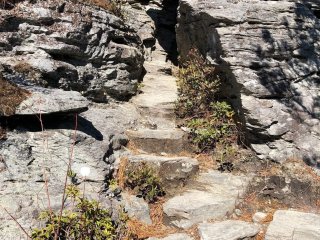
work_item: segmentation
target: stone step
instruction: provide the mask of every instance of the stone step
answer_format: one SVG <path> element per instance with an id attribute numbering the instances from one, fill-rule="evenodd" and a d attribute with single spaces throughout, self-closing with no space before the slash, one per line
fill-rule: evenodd
<path id="1" fill-rule="evenodd" d="M 315 214 L 295 211 L 287 210 L 279 210 L 274 213 L 273 219 L 266 231 L 265 240 L 289 240 L 293 239 L 298 240 L 316 240 L 320 239 L 320 214 Z"/>
<path id="2" fill-rule="evenodd" d="M 136 155 L 128 157 L 128 163 L 134 163 L 147 162 L 151 166 L 164 182 L 164 186 L 166 189 L 167 195 L 174 195 L 179 192 L 181 192 L 182 187 L 186 186 L 190 181 L 192 182 L 199 173 L 199 164 L 197 160 L 193 158 L 185 157 L 164 157 L 145 155 Z"/>
<path id="3" fill-rule="evenodd" d="M 154 60 L 152 61 L 145 61 L 144 63 L 144 67 L 147 73 L 160 74 L 165 74 L 172 75 L 172 63 L 168 61 L 169 62 L 165 62 L 161 60 Z"/>
<path id="4" fill-rule="evenodd" d="M 232 214 L 238 198 L 243 194 L 248 183 L 249 179 L 243 176 L 237 176 L 227 173 L 221 173 L 215 170 L 209 170 L 208 173 L 200 173 L 199 179 L 197 181 L 198 186 L 193 189 L 186 191 L 179 196 L 174 197 L 169 200 L 163 205 L 164 217 L 164 224 L 167 226 L 178 229 L 187 229 L 198 223 L 208 220 L 214 219 L 221 220 Z"/>
<path id="5" fill-rule="evenodd" d="M 131 130 L 126 132 L 131 144 L 133 144 L 135 148 L 142 150 L 148 153 L 152 153 L 159 154 L 163 153 L 172 154 L 179 154 L 184 151 L 188 152 L 190 149 L 188 139 L 188 137 L 186 133 L 180 130 L 157 130 L 142 129 L 134 131 Z"/>
<path id="6" fill-rule="evenodd" d="M 157 238 L 153 237 L 146 239 L 149 240 L 193 240 L 193 238 L 191 238 L 188 234 L 184 233 L 174 233 L 176 234 L 171 234 L 166 237 L 162 238 Z"/>
<path id="7" fill-rule="evenodd" d="M 136 107 L 142 116 L 150 118 L 157 119 L 158 124 L 158 128 L 175 128 L 174 117 L 175 117 L 174 110 L 174 105 L 176 100 L 178 96 L 176 83 L 174 77 L 167 75 L 147 74 L 144 79 L 143 83 L 143 87 L 141 89 L 142 93 L 133 98 L 132 102 Z"/>
<path id="8" fill-rule="evenodd" d="M 230 240 L 247 239 L 251 239 L 259 232 L 259 228 L 256 226 L 247 222 L 243 221 L 232 220 L 228 220 L 226 221 L 211 223 L 200 223 L 198 227 L 198 232 L 201 240 Z"/>

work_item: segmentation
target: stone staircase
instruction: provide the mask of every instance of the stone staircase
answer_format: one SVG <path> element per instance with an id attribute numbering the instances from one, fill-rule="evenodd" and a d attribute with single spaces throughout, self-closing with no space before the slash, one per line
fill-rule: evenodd
<path id="1" fill-rule="evenodd" d="M 262 223 L 262 219 L 268 215 L 261 212 L 256 212 L 250 221 L 237 220 L 242 214 L 241 210 L 236 208 L 237 203 L 243 198 L 247 187 L 250 181 L 250 177 L 242 175 L 236 175 L 229 173 L 222 173 L 216 170 L 200 171 L 198 160 L 187 156 L 190 149 L 186 133 L 176 126 L 174 115 L 174 104 L 178 96 L 177 92 L 176 80 L 172 75 L 170 62 L 166 61 L 165 52 L 157 43 L 151 61 L 145 63 L 146 74 L 142 84 L 141 93 L 133 98 L 131 102 L 140 114 L 140 123 L 137 128 L 126 132 L 131 144 L 139 154 L 128 155 L 128 163 L 146 162 L 156 170 L 163 181 L 167 192 L 166 199 L 163 205 L 163 231 L 170 229 L 176 229 L 179 233 L 171 234 L 163 238 L 151 237 L 147 240 L 228 240 L 248 239 L 285 240 L 293 239 L 300 240 L 310 239 L 315 240 L 320 238 L 320 215 L 316 214 L 281 210 L 276 211 L 270 225 Z M 122 193 L 125 206 L 129 214 L 137 216 L 140 221 L 148 225 L 152 224 L 148 205 L 142 198 Z"/>
<path id="2" fill-rule="evenodd" d="M 163 223 L 165 227 L 181 230 L 189 229 L 199 223 L 210 220 L 223 220 L 231 215 L 239 197 L 241 197 L 245 190 L 249 180 L 246 176 L 237 176 L 227 173 L 221 173 L 215 170 L 211 170 L 205 173 L 199 171 L 199 163 L 196 158 L 182 157 L 180 155 L 189 151 L 189 145 L 187 134 L 176 126 L 174 114 L 174 104 L 178 96 L 178 92 L 176 82 L 176 78 L 171 75 L 171 63 L 167 62 L 159 43 L 153 53 L 152 61 L 145 63 L 146 74 L 142 83 L 141 93 L 133 98 L 131 102 L 135 105 L 141 116 L 141 120 L 140 129 L 132 130 L 126 132 L 131 144 L 135 147 L 137 151 L 145 154 L 129 156 L 127 162 L 134 163 L 144 161 L 156 169 L 163 181 L 167 192 L 167 198 L 170 198 L 163 204 L 163 210 L 164 214 Z M 150 219 L 144 216 L 150 211 L 142 207 L 141 200 L 132 196 L 130 208 L 136 209 L 130 213 L 144 217 L 139 219 L 150 225 Z M 171 235 L 165 239 L 194 239 L 184 233 L 180 233 Z M 255 231 L 249 231 L 248 237 L 253 236 L 258 232 L 258 228 L 249 224 Z M 206 235 L 206 230 L 202 226 L 201 231 Z M 143 124 L 146 122 L 150 124 Z"/>

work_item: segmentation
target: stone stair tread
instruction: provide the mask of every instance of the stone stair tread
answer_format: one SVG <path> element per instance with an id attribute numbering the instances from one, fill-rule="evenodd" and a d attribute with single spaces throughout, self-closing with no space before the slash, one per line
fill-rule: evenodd
<path id="1" fill-rule="evenodd" d="M 316 240 L 320 239 L 320 214 L 309 213 L 301 212 L 290 210 L 279 210 L 274 213 L 273 219 L 266 231 L 265 240 L 292 240 L 290 239 Z"/>
<path id="2" fill-rule="evenodd" d="M 188 157 L 165 157 L 161 156 L 143 155 L 136 155 L 128 157 L 128 161 L 132 163 L 145 162 L 154 167 L 158 169 L 158 170 L 164 178 L 168 180 L 177 179 L 181 180 L 182 178 L 186 179 L 187 178 L 194 177 L 199 171 L 199 163 L 196 159 Z"/>
<path id="3" fill-rule="evenodd" d="M 172 129 L 154 130 L 144 129 L 140 129 L 136 131 L 127 131 L 126 133 L 131 142 L 138 149 L 140 149 L 148 153 L 153 153 L 160 154 L 164 152 L 170 154 L 178 154 L 185 151 L 188 151 L 189 141 L 188 143 L 187 135 L 184 131 Z"/>
<path id="4" fill-rule="evenodd" d="M 154 73 L 158 74 L 161 73 L 172 74 L 172 66 L 171 62 L 166 62 L 162 60 L 154 60 L 147 62 L 147 60 L 144 64 L 145 70 L 146 68 L 147 73 Z"/>
<path id="5" fill-rule="evenodd" d="M 215 170 L 209 170 L 209 173 L 200 173 L 198 183 L 201 188 L 188 190 L 183 193 L 179 196 L 174 197 L 170 199 L 163 205 L 164 217 L 164 221 L 165 225 L 175 228 L 182 229 L 187 229 L 200 222 L 213 219 L 222 219 L 231 214 L 236 204 L 238 197 L 242 195 L 248 183 L 248 179 L 242 176 L 235 176 L 229 173 L 221 173 Z"/>
<path id="6" fill-rule="evenodd" d="M 145 117 L 154 118 L 158 119 L 157 122 L 161 122 L 161 120 L 170 121 L 171 123 L 160 124 L 159 126 L 169 127 L 175 126 L 174 119 L 174 105 L 176 100 L 178 96 L 176 83 L 174 77 L 167 75 L 163 75 L 147 74 L 144 79 L 143 86 L 141 89 L 142 93 L 133 98 L 132 102 L 140 112 L 141 115 Z"/>
<path id="7" fill-rule="evenodd" d="M 180 130 L 156 130 L 144 129 L 140 129 L 136 131 L 127 131 L 127 135 L 139 137 L 149 138 L 156 139 L 181 139 L 185 134 L 185 132 Z"/>
<path id="8" fill-rule="evenodd" d="M 250 239 L 256 235 L 259 231 L 259 228 L 250 223 L 244 221 L 234 220 L 226 220 L 226 221 L 210 223 L 200 223 L 198 227 L 198 232 L 201 240 L 231 240 L 246 239 Z"/>
<path id="9" fill-rule="evenodd" d="M 171 234 L 168 236 L 163 238 L 159 238 L 151 237 L 146 240 L 193 240 L 188 234 L 184 233 L 174 233 L 176 234 Z"/>

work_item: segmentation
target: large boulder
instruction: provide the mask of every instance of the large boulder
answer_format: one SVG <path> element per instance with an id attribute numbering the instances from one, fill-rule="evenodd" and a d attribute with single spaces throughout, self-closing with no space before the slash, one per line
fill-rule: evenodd
<path id="1" fill-rule="evenodd" d="M 87 177 L 85 197 L 92 198 L 98 201 L 98 192 L 107 189 L 107 184 L 106 180 L 111 178 L 115 168 L 115 158 L 112 154 L 115 143 L 126 144 L 126 137 L 124 133 L 127 128 L 134 127 L 137 121 L 138 115 L 134 107 L 128 104 L 107 107 L 98 105 L 79 115 L 77 132 L 74 147 L 72 147 L 74 135 L 75 121 L 74 117 L 53 114 L 43 115 L 42 119 L 46 130 L 43 135 L 39 121 L 36 117 L 28 116 L 15 116 L 17 125 L 13 131 L 7 133 L 5 138 L 0 140 L 0 205 L 6 208 L 26 231 L 30 232 L 32 228 L 41 226 L 37 219 L 41 211 L 48 209 L 47 199 L 44 184 L 43 165 L 46 172 L 52 210 L 57 212 L 60 208 L 68 163 L 72 152 L 71 169 L 77 174 L 72 180 L 83 193 L 84 181 L 80 173 L 81 167 L 90 167 L 90 173 Z M 6 240 L 14 236 L 19 236 L 20 230 L 16 225 L 12 223 L 10 217 L 1 209 L 0 214 L 0 238 Z M 104 192 L 101 198 L 103 206 L 109 208 L 112 214 L 111 204 Z M 70 199 L 66 199 L 66 208 L 70 207 Z M 72 179 L 67 179 L 69 185 Z"/>
<path id="2" fill-rule="evenodd" d="M 144 60 L 142 42 L 136 31 L 119 18 L 108 11 L 98 7 L 90 6 L 67 1 L 60 4 L 50 0 L 45 3 L 30 3 L 25 1 L 15 5 L 14 12 L 7 10 L 1 10 L 1 16 L 0 36 L 1 42 L 0 49 L 1 53 L 0 63 L 5 66 L 7 71 L 11 74 L 13 70 L 20 72 L 44 86 L 84 92 L 84 96 L 96 101 L 104 102 L 111 98 L 123 100 L 128 98 L 136 93 L 138 80 L 142 72 L 142 66 Z"/>
<path id="3" fill-rule="evenodd" d="M 298 1 L 238 1 L 220 0 L 212 1 L 190 0 L 181 0 L 180 4 L 177 31 L 177 37 L 178 49 L 182 59 L 186 59 L 188 51 L 194 46 L 206 57 L 207 62 L 215 67 L 224 84 L 221 93 L 221 97 L 225 98 L 232 104 L 247 130 L 247 137 L 252 147 L 260 158 L 269 158 L 280 162 L 293 157 L 302 159 L 308 163 L 315 166 L 320 156 L 320 129 L 319 118 L 320 114 L 319 101 L 320 46 L 318 42 L 320 38 L 319 2 L 310 0 Z"/>

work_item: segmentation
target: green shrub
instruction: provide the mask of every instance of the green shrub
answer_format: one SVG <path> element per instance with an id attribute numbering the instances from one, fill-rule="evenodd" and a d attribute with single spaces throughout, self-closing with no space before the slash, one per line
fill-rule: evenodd
<path id="1" fill-rule="evenodd" d="M 159 197 L 165 195 L 165 188 L 161 186 L 162 183 L 158 176 L 154 173 L 153 169 L 145 162 L 142 162 L 138 164 L 128 164 L 123 177 L 124 187 L 132 189 L 137 194 L 141 194 L 143 198 L 149 202 L 153 202 Z"/>
<path id="2" fill-rule="evenodd" d="M 116 229 L 114 224 L 112 223 L 108 209 L 103 209 L 99 203 L 93 200 L 91 201 L 82 198 L 78 198 L 76 208 L 79 210 L 75 212 L 68 210 L 64 211 L 61 219 L 59 239 L 100 239 L 109 240 L 114 239 Z M 48 240 L 54 239 L 54 232 L 58 225 L 59 217 L 56 213 L 52 212 L 52 220 L 50 217 L 49 211 L 45 211 L 40 215 L 39 219 L 46 219 L 46 226 L 41 229 L 34 229 L 31 235 L 32 239 L 37 240 Z"/>
<path id="3" fill-rule="evenodd" d="M 183 64 L 179 71 L 179 78 L 178 83 L 180 95 L 175 105 L 175 111 L 177 116 L 184 119 L 186 124 L 190 129 L 193 140 L 199 147 L 201 150 L 214 148 L 217 142 L 227 143 L 236 140 L 237 128 L 233 118 L 235 112 L 233 111 L 231 106 L 224 101 L 218 101 L 217 97 L 221 83 L 219 76 L 215 75 L 214 67 L 208 66 L 197 50 L 194 49 L 189 52 L 187 61 Z"/>
<path id="4" fill-rule="evenodd" d="M 103 209 L 99 201 L 91 200 L 79 197 L 81 194 L 79 189 L 76 185 L 72 184 L 66 186 L 66 194 L 67 198 L 70 198 L 71 206 L 71 210 L 66 210 L 62 212 L 61 219 L 59 222 L 60 215 L 54 212 L 50 213 L 48 210 L 44 211 L 40 214 L 39 220 L 45 220 L 46 226 L 40 229 L 32 229 L 31 238 L 35 240 L 51 240 L 55 239 L 64 240 L 77 240 L 75 239 L 84 240 L 92 239 L 103 240 L 110 240 L 115 239 L 117 229 L 115 225 L 112 221 L 108 209 Z M 72 180 L 76 176 L 75 171 L 69 170 L 66 175 Z M 56 237 L 58 227 L 59 225 L 59 235 Z M 76 203 L 76 209 L 74 212 L 74 205 Z"/>

